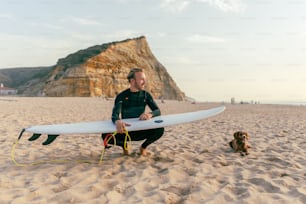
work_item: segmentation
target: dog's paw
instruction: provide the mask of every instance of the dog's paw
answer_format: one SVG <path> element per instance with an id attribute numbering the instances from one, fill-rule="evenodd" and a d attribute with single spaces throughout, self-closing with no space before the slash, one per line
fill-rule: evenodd
<path id="1" fill-rule="evenodd" d="M 242 151 L 241 150 L 240 155 L 243 156 L 249 155 L 249 152 L 247 151 Z"/>

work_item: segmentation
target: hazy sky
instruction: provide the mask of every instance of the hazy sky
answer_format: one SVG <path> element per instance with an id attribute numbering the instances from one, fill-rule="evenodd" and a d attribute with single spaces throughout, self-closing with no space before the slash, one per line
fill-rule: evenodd
<path id="1" fill-rule="evenodd" d="M 0 0 L 0 68 L 52 65 L 56 64 L 57 60 L 77 51 L 91 46 L 143 35 L 147 38 L 150 48 L 159 61 L 164 65 L 179 87 L 189 96 L 202 101 L 229 101 L 232 96 L 238 100 L 273 101 L 306 101 L 306 1 L 302 0 Z"/>

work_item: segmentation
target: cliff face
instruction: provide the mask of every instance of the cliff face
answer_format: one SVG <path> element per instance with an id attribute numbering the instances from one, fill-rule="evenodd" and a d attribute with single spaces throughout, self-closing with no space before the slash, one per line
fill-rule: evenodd
<path id="1" fill-rule="evenodd" d="M 110 43 L 91 47 L 85 50 L 81 50 L 64 58 L 59 60 L 52 71 L 50 76 L 46 81 L 43 91 L 46 96 L 94 96 L 113 97 L 118 93 L 127 88 L 129 85 L 126 77 L 131 68 L 139 67 L 144 69 L 148 80 L 146 88 L 156 98 L 182 100 L 186 97 L 177 86 L 165 68 L 154 56 L 149 47 L 145 37 L 138 37 L 140 38 L 131 39 L 119 42 Z"/>
<path id="2" fill-rule="evenodd" d="M 139 67 L 144 69 L 148 80 L 146 88 L 155 98 L 160 98 L 178 100 L 185 100 L 185 94 L 180 90 L 163 65 L 155 58 L 150 49 L 145 37 L 125 40 L 124 41 L 108 43 L 91 47 L 69 55 L 65 58 L 59 59 L 56 65 L 48 67 L 0 69 L 0 82 L 17 89 L 19 94 L 26 96 L 37 96 L 41 95 L 50 96 L 91 96 L 114 97 L 118 93 L 129 87 L 126 77 L 131 68 Z"/>

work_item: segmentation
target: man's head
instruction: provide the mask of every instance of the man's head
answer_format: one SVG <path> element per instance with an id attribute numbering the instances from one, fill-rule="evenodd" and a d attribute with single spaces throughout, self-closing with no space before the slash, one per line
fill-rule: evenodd
<path id="1" fill-rule="evenodd" d="M 144 73 L 143 69 L 139 68 L 132 68 L 127 77 L 128 80 L 130 84 L 131 91 L 139 91 L 144 89 L 146 82 L 146 77 Z"/>

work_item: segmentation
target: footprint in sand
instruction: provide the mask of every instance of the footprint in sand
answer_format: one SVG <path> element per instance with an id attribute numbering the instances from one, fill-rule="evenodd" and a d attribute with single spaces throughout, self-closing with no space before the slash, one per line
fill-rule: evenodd
<path id="1" fill-rule="evenodd" d="M 157 156 L 153 158 L 154 161 L 163 162 L 165 163 L 170 162 L 174 162 L 174 160 L 170 158 L 165 157 L 167 158 Z"/>
<path id="2" fill-rule="evenodd" d="M 251 178 L 253 179 L 249 179 L 249 182 L 258 186 L 262 187 L 265 192 L 270 193 L 279 193 L 281 191 L 279 187 L 275 186 L 272 184 L 261 178 Z"/>
<path id="3" fill-rule="evenodd" d="M 190 186 L 184 187 L 169 186 L 169 187 L 162 189 L 161 190 L 168 192 L 173 193 L 179 196 L 186 196 L 190 194 L 191 192 L 191 188 Z"/>

